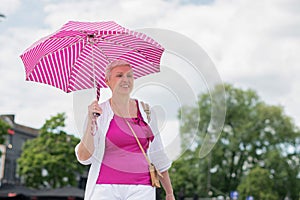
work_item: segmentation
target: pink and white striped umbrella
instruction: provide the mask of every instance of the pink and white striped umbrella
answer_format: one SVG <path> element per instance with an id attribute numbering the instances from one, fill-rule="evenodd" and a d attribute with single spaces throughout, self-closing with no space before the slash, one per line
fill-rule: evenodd
<path id="1" fill-rule="evenodd" d="M 70 21 L 56 32 L 37 41 L 20 56 L 25 66 L 26 76 L 26 80 L 48 84 L 67 92 L 97 87 L 107 87 L 104 80 L 105 74 L 105 68 L 107 64 L 117 59 L 122 59 L 128 61 L 133 67 L 135 79 L 152 73 L 159 72 L 160 68 L 160 61 L 164 48 L 151 38 L 142 33 L 129 30 L 112 21 L 106 22 L 78 22 Z"/>

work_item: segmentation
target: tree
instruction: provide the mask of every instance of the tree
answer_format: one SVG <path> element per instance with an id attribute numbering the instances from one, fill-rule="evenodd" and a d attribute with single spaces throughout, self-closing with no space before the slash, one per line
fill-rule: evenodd
<path id="1" fill-rule="evenodd" d="M 239 197 L 241 199 L 246 199 L 247 196 L 253 196 L 255 200 L 256 199 L 278 200 L 279 198 L 276 191 L 273 191 L 274 186 L 274 182 L 273 181 L 270 177 L 271 177 L 271 173 L 266 169 L 257 166 L 250 170 L 249 174 L 242 179 L 241 183 L 238 187 Z"/>
<path id="2" fill-rule="evenodd" d="M 249 89 L 245 90 L 239 89 L 228 84 L 225 85 L 226 95 L 226 106 L 227 108 L 226 117 L 222 133 L 217 143 L 209 155 L 203 159 L 199 159 L 198 153 L 203 143 L 203 138 L 209 131 L 211 115 L 211 101 L 209 92 L 200 95 L 197 108 L 186 108 L 180 116 L 183 121 L 180 128 L 183 144 L 183 149 L 189 148 L 180 159 L 175 162 L 172 169 L 174 173 L 171 173 L 172 179 L 179 180 L 186 180 L 186 177 L 194 177 L 189 179 L 189 183 L 193 188 L 187 188 L 184 183 L 175 183 L 175 189 L 180 190 L 179 186 L 184 187 L 189 196 L 194 195 L 189 192 L 195 190 L 198 194 L 206 196 L 209 191 L 213 191 L 214 195 L 223 194 L 229 195 L 230 191 L 236 190 L 242 179 L 253 167 L 259 166 L 269 171 L 272 176 L 271 178 L 274 183 L 272 190 L 278 192 L 279 198 L 283 199 L 288 193 L 293 200 L 297 198 L 300 187 L 300 154 L 299 150 L 300 140 L 300 135 L 299 128 L 294 124 L 292 119 L 284 114 L 283 108 L 279 106 L 268 105 L 259 98 L 255 91 Z M 194 138 L 192 146 L 186 141 L 190 138 Z M 197 121 L 197 117 L 195 113 L 200 113 L 200 121 Z M 217 92 L 220 87 L 218 86 L 212 93 Z M 183 169 L 186 173 L 180 174 Z"/>
<path id="3" fill-rule="evenodd" d="M 5 142 L 6 136 L 8 133 L 8 131 L 11 127 L 9 124 L 4 121 L 5 120 L 0 119 L 0 144 L 4 144 Z"/>
<path id="4" fill-rule="evenodd" d="M 9 124 L 4 121 L 5 120 L 0 119 L 0 144 L 4 144 L 6 139 L 6 135 L 8 134 L 8 131 L 11 127 Z M 0 150 L 0 158 L 2 154 L 2 153 Z"/>
<path id="5" fill-rule="evenodd" d="M 67 134 L 63 131 L 63 127 L 65 127 L 65 113 L 60 113 L 47 120 L 41 129 L 38 137 L 32 140 L 28 140 L 25 144 L 21 156 L 18 160 L 18 173 L 24 181 L 27 186 L 35 188 L 57 188 L 69 185 L 75 186 L 79 183 L 76 177 L 80 174 L 82 174 L 85 169 L 85 167 L 79 164 L 76 159 L 74 152 L 74 147 L 79 141 L 79 139 Z"/>
<path id="6" fill-rule="evenodd" d="M 170 175 L 172 180 L 172 184 L 175 192 L 178 197 L 179 193 L 183 193 L 187 197 L 191 197 L 195 194 L 202 196 L 207 196 L 207 187 L 206 182 L 207 168 L 204 166 L 207 166 L 207 160 L 199 160 L 198 156 L 196 155 L 195 151 L 187 150 L 181 158 L 174 162 L 172 166 Z"/>

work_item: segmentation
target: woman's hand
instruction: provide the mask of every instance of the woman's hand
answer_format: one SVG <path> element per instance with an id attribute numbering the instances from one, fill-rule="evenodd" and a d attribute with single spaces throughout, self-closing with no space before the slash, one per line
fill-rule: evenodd
<path id="1" fill-rule="evenodd" d="M 102 110 L 99 105 L 97 100 L 93 101 L 88 107 L 88 115 L 90 120 L 91 118 L 91 120 L 95 117 L 94 113 L 100 114 L 100 115 L 102 114 Z"/>
<path id="2" fill-rule="evenodd" d="M 166 196 L 166 200 L 175 200 L 175 196 L 174 195 L 172 186 L 170 178 L 168 171 L 167 169 L 166 171 L 162 172 L 162 177 L 160 177 L 160 181 L 165 191 Z"/>

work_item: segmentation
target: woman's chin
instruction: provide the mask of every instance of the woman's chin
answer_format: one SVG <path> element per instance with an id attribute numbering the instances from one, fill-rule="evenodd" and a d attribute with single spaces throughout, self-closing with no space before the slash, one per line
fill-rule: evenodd
<path id="1" fill-rule="evenodd" d="M 129 95 L 130 94 L 132 90 L 129 88 L 120 88 L 118 91 L 118 93 L 124 95 L 128 94 Z"/>

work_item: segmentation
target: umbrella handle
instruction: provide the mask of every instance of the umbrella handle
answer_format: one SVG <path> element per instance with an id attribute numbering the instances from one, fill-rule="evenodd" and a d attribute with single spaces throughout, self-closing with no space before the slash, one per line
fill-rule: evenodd
<path id="1" fill-rule="evenodd" d="M 94 112 L 93 112 L 93 116 L 96 117 L 98 117 L 102 114 Z"/>

